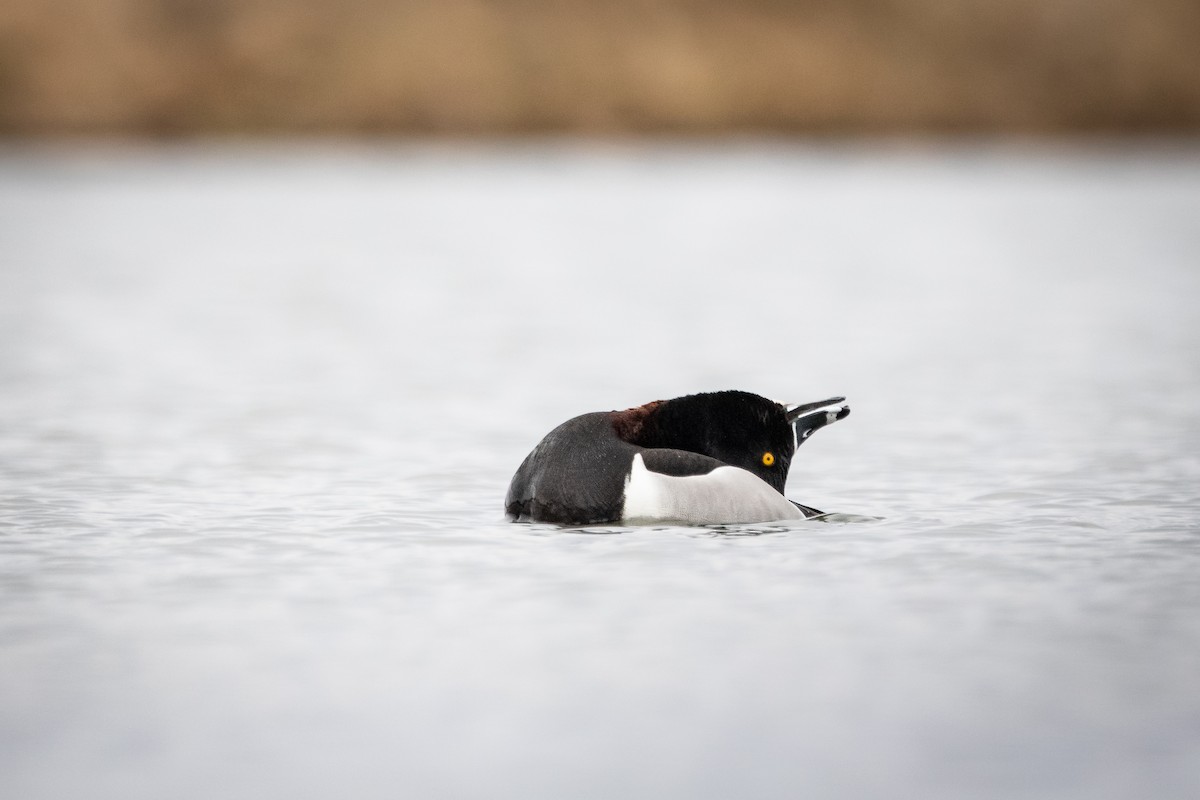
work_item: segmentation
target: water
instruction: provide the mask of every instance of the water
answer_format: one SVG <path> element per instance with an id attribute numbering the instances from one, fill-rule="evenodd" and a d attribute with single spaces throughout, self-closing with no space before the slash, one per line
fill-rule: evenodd
<path id="1" fill-rule="evenodd" d="M 993 148 L 980 146 L 534 145 L 93 148 L 0 150 L 0 796 L 16 798 L 770 797 L 1188 798 L 1200 783 L 1200 530 L 1196 510 L 1200 455 L 1200 152 L 1188 145 Z M 562 530 L 505 523 L 500 508 L 510 474 L 541 435 L 570 415 L 718 388 L 742 388 L 794 403 L 845 393 L 855 413 L 806 443 L 791 472 L 790 496 L 853 521 L 721 529 Z"/>

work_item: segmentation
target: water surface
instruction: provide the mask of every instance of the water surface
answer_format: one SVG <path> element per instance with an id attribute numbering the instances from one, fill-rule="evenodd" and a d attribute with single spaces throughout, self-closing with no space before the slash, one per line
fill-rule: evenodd
<path id="1" fill-rule="evenodd" d="M 17 798 L 516 797 L 841 797 L 1186 798 L 1200 785 L 1200 528 L 1196 513 L 1200 468 L 1200 155 L 1194 147 L 992 148 L 977 146 L 873 148 L 740 145 L 297 147 L 3 150 L 0 162 L 0 795 Z M 742 388 L 794 403 L 845 393 L 855 413 L 806 443 L 792 468 L 789 495 L 824 510 L 882 519 L 717 529 L 562 529 L 505 523 L 500 508 L 509 476 L 542 433 L 575 414 L 716 388 Z"/>

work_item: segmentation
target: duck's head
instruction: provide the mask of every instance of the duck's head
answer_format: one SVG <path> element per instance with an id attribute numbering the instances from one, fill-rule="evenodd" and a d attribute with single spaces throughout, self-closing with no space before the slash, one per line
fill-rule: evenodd
<path id="1" fill-rule="evenodd" d="M 629 423 L 620 433 L 626 440 L 644 447 L 674 448 L 702 454 L 755 473 L 779 492 L 783 493 L 792 459 L 797 448 L 816 430 L 849 414 L 842 397 L 798 405 L 785 405 L 741 390 L 697 394 L 648 404 L 623 413 Z"/>

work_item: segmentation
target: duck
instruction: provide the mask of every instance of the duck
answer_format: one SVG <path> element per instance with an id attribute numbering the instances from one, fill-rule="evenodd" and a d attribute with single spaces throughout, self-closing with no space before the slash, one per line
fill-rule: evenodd
<path id="1" fill-rule="evenodd" d="M 648 403 L 624 410 L 586 413 L 575 417 L 550 430 L 524 459 L 511 480 L 505 499 L 505 515 L 509 520 L 576 526 L 607 524 L 634 525 L 658 524 L 713 525 L 766 523 L 819 517 L 823 512 L 790 500 L 784 494 L 789 469 L 797 449 L 817 430 L 850 415 L 844 396 L 789 406 L 747 391 L 732 390 L 700 393 Z"/>

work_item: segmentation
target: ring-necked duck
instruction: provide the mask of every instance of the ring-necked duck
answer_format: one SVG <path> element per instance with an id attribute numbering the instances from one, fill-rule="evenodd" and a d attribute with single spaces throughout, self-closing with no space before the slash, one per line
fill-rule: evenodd
<path id="1" fill-rule="evenodd" d="M 523 462 L 512 479 L 505 501 L 506 514 L 513 519 L 577 525 L 608 523 L 649 523 L 722 524 L 755 523 L 811 517 L 823 513 L 786 499 L 783 493 L 792 457 L 799 446 L 817 429 L 847 416 L 850 410 L 840 397 L 790 407 L 744 391 L 722 391 L 653 402 L 623 411 L 595 412 L 573 418 L 548 433 Z"/>

